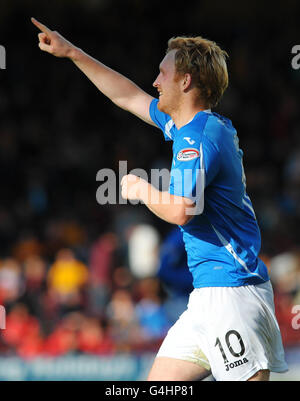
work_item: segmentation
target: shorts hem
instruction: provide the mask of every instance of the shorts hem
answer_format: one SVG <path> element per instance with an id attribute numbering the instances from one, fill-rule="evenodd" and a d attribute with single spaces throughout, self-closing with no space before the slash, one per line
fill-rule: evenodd
<path id="1" fill-rule="evenodd" d="M 241 376 L 237 378 L 227 379 L 229 381 L 246 381 L 248 380 L 258 372 L 258 371 L 262 370 L 266 370 L 270 369 L 266 366 L 261 366 L 255 365 L 251 370 Z"/>
<path id="2" fill-rule="evenodd" d="M 255 365 L 252 369 L 243 375 L 238 378 L 234 379 L 231 380 L 234 381 L 247 381 L 259 371 L 262 370 L 269 370 L 270 372 L 279 373 L 285 373 L 289 370 L 287 366 L 280 366 L 282 367 L 276 366 L 278 367 L 263 365 Z"/>
<path id="3" fill-rule="evenodd" d="M 271 366 L 268 368 L 270 371 L 270 372 L 279 373 L 285 373 L 289 371 L 289 369 L 287 365 L 283 366 L 279 366 L 275 367 Z"/>

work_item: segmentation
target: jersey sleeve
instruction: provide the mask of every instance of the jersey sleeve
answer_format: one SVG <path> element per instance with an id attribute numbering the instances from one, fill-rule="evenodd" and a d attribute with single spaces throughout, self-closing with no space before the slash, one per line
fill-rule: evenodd
<path id="1" fill-rule="evenodd" d="M 157 126 L 159 128 L 163 131 L 165 140 L 168 141 L 173 140 L 172 129 L 174 125 L 174 123 L 170 116 L 166 114 L 159 110 L 157 106 L 159 101 L 157 100 L 159 99 L 153 99 L 151 103 L 150 104 L 149 112 L 152 120 Z"/>
<path id="2" fill-rule="evenodd" d="M 170 194 L 191 199 L 195 203 L 203 210 L 204 204 L 204 189 L 208 186 L 219 171 L 220 159 L 220 154 L 218 150 L 211 141 L 204 136 L 202 136 L 201 141 L 195 142 L 193 146 L 187 147 L 185 143 L 181 141 L 174 154 L 170 177 L 170 183 L 169 190 Z"/>

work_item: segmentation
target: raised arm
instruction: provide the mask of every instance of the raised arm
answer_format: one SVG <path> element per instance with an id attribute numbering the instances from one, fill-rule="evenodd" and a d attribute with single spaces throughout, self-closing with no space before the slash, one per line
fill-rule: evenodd
<path id="1" fill-rule="evenodd" d="M 133 82 L 117 72 L 103 64 L 87 54 L 83 51 L 75 46 L 63 37 L 57 32 L 51 30 L 43 24 L 32 17 L 31 22 L 42 32 L 38 34 L 39 40 L 39 46 L 41 50 L 49 53 L 57 57 L 68 58 L 73 61 L 76 66 L 92 81 L 98 89 L 114 103 L 121 108 L 130 112 L 149 124 L 154 125 L 150 117 L 149 111 L 149 107 L 153 97 L 146 93 Z"/>

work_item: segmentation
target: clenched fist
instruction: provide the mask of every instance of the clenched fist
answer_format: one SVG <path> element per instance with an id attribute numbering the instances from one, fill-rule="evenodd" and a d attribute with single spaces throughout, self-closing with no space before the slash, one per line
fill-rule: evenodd
<path id="1" fill-rule="evenodd" d="M 146 192 L 148 188 L 148 183 L 144 180 L 141 178 L 137 176 L 132 174 L 129 174 L 122 177 L 121 184 L 122 190 L 121 194 L 124 199 L 135 200 L 143 200 L 145 196 Z"/>
<path id="2" fill-rule="evenodd" d="M 51 30 L 43 24 L 38 21 L 34 18 L 31 18 L 32 23 L 42 32 L 38 34 L 39 42 L 39 46 L 42 51 L 45 51 L 57 57 L 71 57 L 72 50 L 76 49 L 76 47 L 57 32 Z"/>

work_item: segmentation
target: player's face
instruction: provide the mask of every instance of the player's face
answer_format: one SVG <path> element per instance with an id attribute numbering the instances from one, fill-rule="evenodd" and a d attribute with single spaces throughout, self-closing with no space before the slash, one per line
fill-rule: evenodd
<path id="1" fill-rule="evenodd" d="M 168 53 L 166 55 L 160 64 L 159 68 L 160 72 L 153 84 L 154 87 L 158 90 L 159 94 L 159 98 L 158 109 L 170 115 L 179 108 L 180 101 L 181 95 L 179 79 L 178 81 L 175 68 L 175 60 L 176 48 Z"/>

